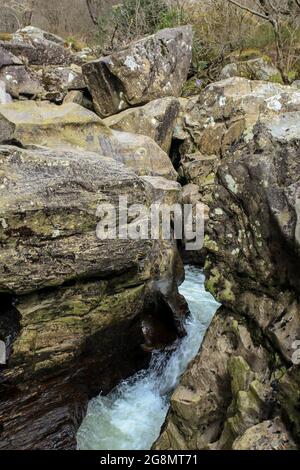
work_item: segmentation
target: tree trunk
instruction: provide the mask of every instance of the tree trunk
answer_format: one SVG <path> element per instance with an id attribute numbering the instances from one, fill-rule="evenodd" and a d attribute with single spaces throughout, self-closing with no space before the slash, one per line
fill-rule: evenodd
<path id="1" fill-rule="evenodd" d="M 94 25 L 98 25 L 98 19 L 94 13 L 93 11 L 92 2 L 91 0 L 86 0 L 86 4 L 88 9 L 89 14 L 94 24 Z"/>

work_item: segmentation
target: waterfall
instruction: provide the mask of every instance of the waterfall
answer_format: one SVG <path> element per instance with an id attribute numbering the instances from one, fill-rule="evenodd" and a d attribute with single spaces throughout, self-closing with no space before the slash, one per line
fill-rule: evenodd
<path id="1" fill-rule="evenodd" d="M 181 294 L 185 296 L 192 314 L 186 321 L 187 336 L 179 341 L 176 349 L 171 352 L 154 352 L 151 361 L 149 368 L 138 373 L 121 383 L 107 396 L 100 395 L 91 401 L 88 407 L 87 415 L 82 424 L 77 435 L 78 450 L 148 450 L 158 437 L 168 411 L 171 394 L 179 382 L 180 378 L 190 362 L 196 355 L 202 342 L 205 333 L 219 305 L 209 293 L 205 291 L 204 284 L 205 279 L 201 270 L 193 267 L 186 267 L 186 278 L 180 289 Z"/>

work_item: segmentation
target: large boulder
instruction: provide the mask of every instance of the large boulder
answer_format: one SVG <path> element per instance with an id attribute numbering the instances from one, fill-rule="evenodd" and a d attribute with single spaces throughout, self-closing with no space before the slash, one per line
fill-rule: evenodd
<path id="1" fill-rule="evenodd" d="M 104 123 L 109 127 L 116 130 L 129 132 L 148 136 L 158 143 L 158 144 L 165 152 L 169 154 L 172 142 L 174 128 L 176 120 L 178 116 L 180 106 L 179 101 L 175 98 L 170 97 L 154 100 L 144 106 L 131 108 L 113 116 L 104 119 Z"/>
<path id="2" fill-rule="evenodd" d="M 110 130 L 96 114 L 74 103 L 70 103 L 58 106 L 43 102 L 28 101 L 26 102 L 18 102 L 1 106 L 0 113 L 0 143 L 18 142 L 24 146 L 34 144 L 54 148 L 66 147 L 73 148 L 81 148 L 92 152 L 96 152 L 103 157 L 111 157 L 131 168 L 138 174 L 143 175 L 161 176 L 172 179 L 176 179 L 177 175 L 167 154 L 149 137 Z"/>
<path id="3" fill-rule="evenodd" d="M 0 241 L 0 297 L 2 308 L 0 319 L 0 339 L 5 342 L 7 349 L 7 365 L 1 372 L 1 383 L 0 387 L 1 449 L 74 449 L 76 432 L 85 412 L 88 399 L 100 391 L 107 392 L 118 382 L 146 364 L 149 357 L 140 346 L 145 342 L 149 350 L 158 344 L 162 347 L 161 336 L 166 341 L 173 341 L 176 336 L 184 334 L 182 323 L 188 308 L 177 292 L 177 282 L 182 276 L 175 240 L 136 240 L 114 238 L 107 240 L 98 237 L 96 230 L 103 214 L 98 209 L 103 202 L 118 207 L 120 195 L 128 198 L 128 205 L 141 204 L 149 208 L 153 201 L 168 202 L 171 193 L 174 202 L 181 202 L 181 192 L 177 183 L 165 181 L 166 192 L 160 179 L 160 192 L 155 189 L 155 179 L 148 182 L 112 159 L 88 152 L 65 149 L 58 150 L 42 148 L 26 149 L 10 146 L 0 146 Z"/>
<path id="4" fill-rule="evenodd" d="M 13 98 L 18 99 L 23 95 L 24 96 L 32 98 L 33 97 L 41 97 L 45 94 L 45 90 L 42 83 L 40 79 L 29 67 L 22 65 L 13 65 L 11 66 L 5 66 L 0 69 L 0 80 L 5 83 L 6 88 Z"/>
<path id="5" fill-rule="evenodd" d="M 22 61 L 24 64 L 33 65 L 67 65 L 71 63 L 71 52 L 66 48 L 62 39 L 54 35 L 29 25 L 28 27 L 21 29 L 14 33 L 5 41 L 0 41 L 0 47 L 8 53 L 12 54 Z"/>
<path id="6" fill-rule="evenodd" d="M 141 105 L 158 98 L 169 96 L 179 96 L 187 78 L 192 56 L 192 28 L 187 26 L 170 29 L 164 29 L 153 35 L 132 43 L 124 49 L 110 55 L 88 63 L 84 65 L 83 70 L 89 89 L 93 97 L 95 108 L 100 117 L 108 117 L 132 106 Z"/>
<path id="7" fill-rule="evenodd" d="M 300 371 L 298 358 L 300 330 L 299 277 L 299 199 L 300 195 L 299 170 L 300 126 L 299 128 L 299 111 L 283 113 L 276 116 L 262 115 L 259 122 L 252 130 L 252 139 L 239 148 L 231 147 L 231 153 L 221 163 L 218 169 L 205 245 L 208 255 L 206 263 L 207 287 L 223 306 L 216 316 L 208 332 L 198 356 L 183 378 L 181 385 L 173 396 L 171 411 L 157 447 L 165 449 L 194 448 L 230 449 L 267 447 L 266 432 L 271 437 L 274 427 L 266 428 L 266 421 L 278 418 L 276 422 L 286 437 L 273 442 L 276 448 L 295 448 L 294 441 L 299 444 L 300 433 L 299 396 Z M 297 93 L 293 101 L 291 97 L 287 103 L 290 107 L 297 106 Z M 276 102 L 284 106 L 284 100 L 278 95 Z M 281 425 L 282 420 L 287 428 Z"/>
<path id="8" fill-rule="evenodd" d="M 22 150 L 8 146 L 1 148 L 1 178 L 2 182 L 1 209 L 1 231 L 2 235 L 0 291 L 21 294 L 52 286 L 58 286 L 68 281 L 96 276 L 97 272 L 103 276 L 118 275 L 126 266 L 128 270 L 137 268 L 136 261 L 142 243 L 128 240 L 97 240 L 96 233 L 97 220 L 96 213 L 98 205 L 107 199 L 104 195 L 105 188 L 110 187 L 108 202 L 118 205 L 118 195 L 130 193 L 132 199 L 128 203 L 146 203 L 144 184 L 139 178 L 111 159 L 101 159 L 98 155 L 87 152 L 56 151 L 43 148 L 34 151 Z M 73 258 L 70 253 L 81 253 Z M 130 191 L 134 186 L 135 192 Z"/>

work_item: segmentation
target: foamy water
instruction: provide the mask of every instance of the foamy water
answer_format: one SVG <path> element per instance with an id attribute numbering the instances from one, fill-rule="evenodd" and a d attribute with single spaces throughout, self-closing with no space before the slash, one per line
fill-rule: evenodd
<path id="1" fill-rule="evenodd" d="M 180 378 L 190 362 L 196 355 L 202 342 L 205 333 L 219 305 L 209 293 L 204 290 L 204 274 L 198 268 L 186 267 L 186 279 L 180 289 L 181 294 L 185 296 L 191 312 L 191 317 L 187 319 L 186 324 L 187 336 L 180 341 L 176 349 L 172 353 L 162 352 L 153 353 L 149 368 L 121 383 L 107 396 L 100 395 L 89 403 L 87 415 L 77 433 L 78 450 L 148 450 L 158 437 L 168 411 L 171 394 L 179 382 Z"/>

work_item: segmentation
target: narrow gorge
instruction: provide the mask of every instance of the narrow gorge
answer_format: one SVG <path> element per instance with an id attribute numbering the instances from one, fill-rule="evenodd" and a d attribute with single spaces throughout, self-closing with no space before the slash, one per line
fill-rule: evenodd
<path id="1" fill-rule="evenodd" d="M 11 33 L 0 33 L 0 434 L 0 450 L 296 450 L 300 444 L 300 276 L 300 92 L 299 85 L 278 83 L 276 66 L 264 58 L 231 57 L 218 79 L 185 93 L 194 72 L 193 51 L 195 40 L 191 25 L 160 29 L 101 57 L 93 47 L 76 51 L 61 37 L 30 25 Z M 160 227 L 156 235 L 149 237 L 147 213 L 155 207 L 170 208 L 171 235 L 165 238 Z M 176 212 L 188 207 L 192 233 L 176 236 L 184 221 L 177 224 Z M 203 237 L 202 246 L 189 250 L 188 244 Z M 104 225 L 109 236 L 99 236 Z M 120 204 L 126 202 L 126 219 Z M 111 208 L 115 220 L 106 217 Z"/>
<path id="2" fill-rule="evenodd" d="M 196 356 L 205 333 L 219 305 L 204 288 L 204 275 L 198 268 L 186 267 L 185 280 L 180 289 L 181 294 L 185 297 L 189 305 L 191 316 L 185 321 L 186 337 L 173 346 L 175 350 L 153 353 L 148 369 L 139 372 L 134 376 L 123 382 L 107 396 L 100 395 L 90 403 L 87 415 L 79 431 L 77 439 L 79 450 L 149 450 L 158 437 L 169 407 L 169 400 L 189 362 Z"/>

